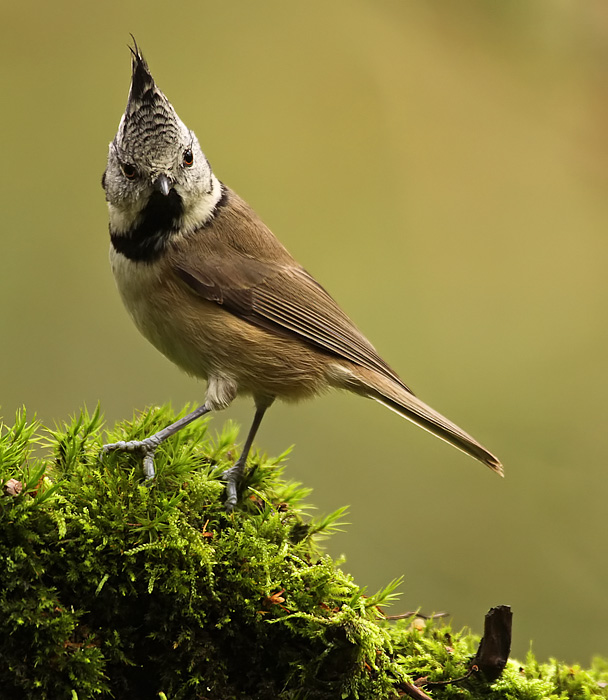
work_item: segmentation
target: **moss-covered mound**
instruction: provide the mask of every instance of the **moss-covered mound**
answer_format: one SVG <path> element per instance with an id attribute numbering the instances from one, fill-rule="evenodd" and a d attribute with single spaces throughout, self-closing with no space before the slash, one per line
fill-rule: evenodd
<path id="1" fill-rule="evenodd" d="M 479 639 L 433 623 L 412 625 L 412 619 L 387 622 L 379 606 L 391 599 L 395 584 L 370 597 L 319 548 L 318 540 L 336 527 L 342 511 L 314 521 L 302 503 L 308 490 L 281 479 L 281 459 L 252 458 L 237 511 L 225 514 L 221 473 L 234 461 L 236 430 L 229 426 L 217 440 L 209 439 L 206 421 L 195 423 L 167 442 L 157 453 L 157 480 L 144 486 L 137 456 L 115 453 L 99 458 L 102 442 L 143 438 L 175 418 L 167 408 L 152 410 L 102 436 L 98 414 L 84 413 L 63 428 L 48 432 L 19 415 L 13 427 L 3 427 L 0 436 L 0 665 L 0 698 L 12 700 L 78 698 L 180 699 L 387 698 L 412 693 L 415 680 L 433 697 L 546 698 L 604 698 L 608 667 L 598 662 L 590 672 L 553 663 L 541 666 L 530 657 L 523 667 L 511 661 L 500 679 L 491 685 L 478 673 L 456 683 L 438 684 L 467 675 Z"/>

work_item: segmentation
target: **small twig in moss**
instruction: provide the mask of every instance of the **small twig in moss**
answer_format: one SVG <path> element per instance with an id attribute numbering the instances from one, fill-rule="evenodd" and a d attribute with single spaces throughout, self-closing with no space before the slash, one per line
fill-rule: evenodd
<path id="1" fill-rule="evenodd" d="M 456 678 L 438 681 L 431 681 L 427 680 L 427 677 L 420 678 L 415 681 L 416 686 L 431 687 L 437 687 L 450 685 L 459 683 L 471 677 L 475 673 L 479 672 L 479 668 L 475 665 L 472 665 L 469 669 L 466 674 L 460 677 Z"/>
<path id="2" fill-rule="evenodd" d="M 402 693 L 416 700 L 431 700 L 430 696 L 429 696 L 417 687 L 411 684 L 407 683 L 402 683 L 399 687 Z"/>
<path id="3" fill-rule="evenodd" d="M 449 616 L 449 612 L 441 612 L 430 614 L 431 615 L 424 614 L 418 611 L 409 611 L 394 615 L 385 615 L 385 620 L 392 620 L 405 619 L 413 617 L 421 618 L 425 620 L 433 620 Z"/>

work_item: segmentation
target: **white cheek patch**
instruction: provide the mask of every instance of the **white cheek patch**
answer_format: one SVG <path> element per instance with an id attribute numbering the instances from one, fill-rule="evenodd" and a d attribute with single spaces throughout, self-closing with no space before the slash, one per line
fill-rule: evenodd
<path id="1" fill-rule="evenodd" d="M 117 234 L 123 234 L 129 232 L 132 228 L 134 223 L 140 215 L 144 205 L 144 201 L 142 198 L 123 200 L 120 207 L 108 201 L 109 220 L 111 231 Z"/>
<path id="2" fill-rule="evenodd" d="M 182 217 L 181 233 L 189 233 L 204 225 L 214 214 L 217 205 L 222 195 L 222 189 L 219 180 L 211 173 L 211 185 L 209 193 L 198 193 L 194 195 L 178 192 L 182 197 L 183 205 L 184 209 Z"/>

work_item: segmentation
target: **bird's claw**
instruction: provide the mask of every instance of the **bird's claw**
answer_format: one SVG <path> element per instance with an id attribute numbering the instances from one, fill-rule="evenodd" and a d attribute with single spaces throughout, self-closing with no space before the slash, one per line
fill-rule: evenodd
<path id="1" fill-rule="evenodd" d="M 146 481 L 152 480 L 155 476 L 154 455 L 159 443 L 159 442 L 151 438 L 148 438 L 141 441 L 121 441 L 114 443 L 107 444 L 102 447 L 101 454 L 104 455 L 115 451 L 119 451 L 131 453 L 139 452 L 143 458 L 143 470 Z"/>
<path id="2" fill-rule="evenodd" d="M 227 512 L 230 513 L 235 509 L 237 502 L 237 485 L 243 473 L 243 465 L 238 462 L 234 466 L 229 468 L 223 473 L 222 477 L 226 484 L 226 493 L 227 497 L 224 504 Z"/>

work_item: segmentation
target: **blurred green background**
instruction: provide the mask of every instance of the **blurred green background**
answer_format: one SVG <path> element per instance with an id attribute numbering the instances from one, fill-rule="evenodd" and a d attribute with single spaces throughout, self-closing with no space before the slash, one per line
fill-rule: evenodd
<path id="1" fill-rule="evenodd" d="M 171 400 L 176 408 L 204 399 L 204 386 L 184 376 L 141 338 L 123 310 L 108 265 L 107 213 L 100 182 L 108 147 L 126 103 L 130 75 L 129 32 L 134 33 L 162 90 L 197 135 L 218 176 L 249 200 L 294 255 L 325 285 L 417 394 L 475 435 L 505 462 L 505 480 L 376 404 L 348 395 L 329 395 L 307 404 L 272 407 L 256 444 L 273 455 L 296 443 L 286 474 L 315 488 L 312 499 L 322 512 L 350 503 L 349 527 L 329 542 L 330 553 L 347 555 L 346 569 L 371 590 L 404 573 L 403 597 L 393 609 L 450 610 L 456 628 L 469 623 L 480 633 L 484 613 L 494 603 L 514 606 L 514 654 L 523 656 L 531 644 L 537 655 L 586 664 L 594 653 L 608 655 L 607 459 L 608 139 L 608 5 L 602 0 L 411 2 L 399 0 L 164 2 L 153 1 L 5 2 L 0 12 L 3 87 L 0 268 L 1 320 L 0 404 L 7 423 L 21 404 L 50 424 L 100 400 L 108 422 L 130 417 L 135 409 Z M 242 399 L 211 424 L 217 429 L 229 417 L 248 424 L 253 406 Z"/>

